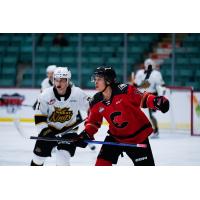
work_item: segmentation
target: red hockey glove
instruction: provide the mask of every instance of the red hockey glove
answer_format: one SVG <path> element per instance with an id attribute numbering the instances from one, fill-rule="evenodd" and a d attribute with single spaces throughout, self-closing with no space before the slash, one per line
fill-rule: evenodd
<path id="1" fill-rule="evenodd" d="M 155 107 L 162 112 L 165 113 L 169 110 L 169 103 L 168 99 L 163 96 L 158 96 L 154 98 L 153 102 Z"/>
<path id="2" fill-rule="evenodd" d="M 84 143 L 84 140 L 93 140 L 94 138 L 89 136 L 89 135 L 85 130 L 83 131 L 75 138 L 74 137 L 75 142 L 74 140 L 74 145 L 78 146 L 79 147 L 84 148 L 88 145 L 85 141 Z"/>

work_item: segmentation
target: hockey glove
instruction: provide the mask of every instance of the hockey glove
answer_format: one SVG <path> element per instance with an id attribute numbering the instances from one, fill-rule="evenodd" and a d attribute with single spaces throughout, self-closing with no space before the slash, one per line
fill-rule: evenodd
<path id="1" fill-rule="evenodd" d="M 39 135 L 39 137 L 54 137 L 55 135 L 55 134 L 51 129 L 47 127 L 47 128 L 42 129 L 42 130 Z"/>
<path id="2" fill-rule="evenodd" d="M 74 138 L 74 145 L 79 147 L 84 148 L 88 145 L 85 141 L 84 143 L 84 140 L 92 140 L 95 138 L 91 138 L 85 130 L 83 131 L 78 135 Z"/>
<path id="3" fill-rule="evenodd" d="M 141 83 L 140 88 L 144 88 L 145 89 L 149 87 L 150 85 L 150 83 L 146 80 Z"/>
<path id="4" fill-rule="evenodd" d="M 166 113 L 169 109 L 169 103 L 168 99 L 163 96 L 158 96 L 156 97 L 155 97 L 153 101 L 154 105 L 156 108 L 157 109 L 161 111 L 162 113 Z"/>

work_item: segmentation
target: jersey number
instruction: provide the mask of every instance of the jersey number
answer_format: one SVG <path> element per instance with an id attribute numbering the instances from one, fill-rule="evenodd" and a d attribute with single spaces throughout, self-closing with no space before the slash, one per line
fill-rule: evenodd
<path id="1" fill-rule="evenodd" d="M 128 124 L 128 122 L 124 121 L 125 122 L 121 121 L 121 112 L 115 112 L 111 114 L 110 117 L 110 118 L 112 122 L 115 126 L 115 127 L 119 128 L 123 128 L 127 126 Z"/>

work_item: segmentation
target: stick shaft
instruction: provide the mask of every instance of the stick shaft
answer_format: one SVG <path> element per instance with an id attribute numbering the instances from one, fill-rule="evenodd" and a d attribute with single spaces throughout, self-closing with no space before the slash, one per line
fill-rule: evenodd
<path id="1" fill-rule="evenodd" d="M 80 121 L 78 121 L 70 127 L 70 128 L 63 132 L 56 135 L 57 136 L 61 136 L 65 135 L 69 132 L 76 128 L 77 127 L 86 120 L 86 118 Z"/>
<path id="2" fill-rule="evenodd" d="M 147 70 L 147 74 L 146 75 L 145 80 L 148 80 L 152 71 L 152 65 L 149 65 Z"/>
<path id="3" fill-rule="evenodd" d="M 126 147 L 124 146 L 129 147 L 137 147 L 146 148 L 146 144 L 133 144 L 121 143 L 109 142 L 101 141 L 89 140 L 85 140 L 83 141 L 87 143 L 98 144 L 102 144 L 116 146 L 122 146 Z"/>
<path id="4" fill-rule="evenodd" d="M 89 140 L 85 140 L 83 141 L 89 144 L 102 144 L 107 145 L 118 146 L 129 147 L 133 147 L 146 148 L 146 144 L 131 144 L 123 143 L 107 142 L 103 141 Z M 63 142 L 69 143 L 73 143 L 74 141 L 73 139 L 69 139 L 68 141 L 68 139 L 58 138 L 53 138 L 43 137 L 39 137 L 31 136 L 30 139 L 33 139 L 47 141 Z"/>

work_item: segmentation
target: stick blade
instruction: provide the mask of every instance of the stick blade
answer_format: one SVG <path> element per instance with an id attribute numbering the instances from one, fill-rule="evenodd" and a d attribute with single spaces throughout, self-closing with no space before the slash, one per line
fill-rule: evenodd
<path id="1" fill-rule="evenodd" d="M 14 118 L 13 121 L 13 123 L 15 127 L 17 130 L 17 131 L 23 138 L 28 139 L 28 137 L 24 132 L 21 127 L 20 123 L 20 119 L 18 118 Z"/>

